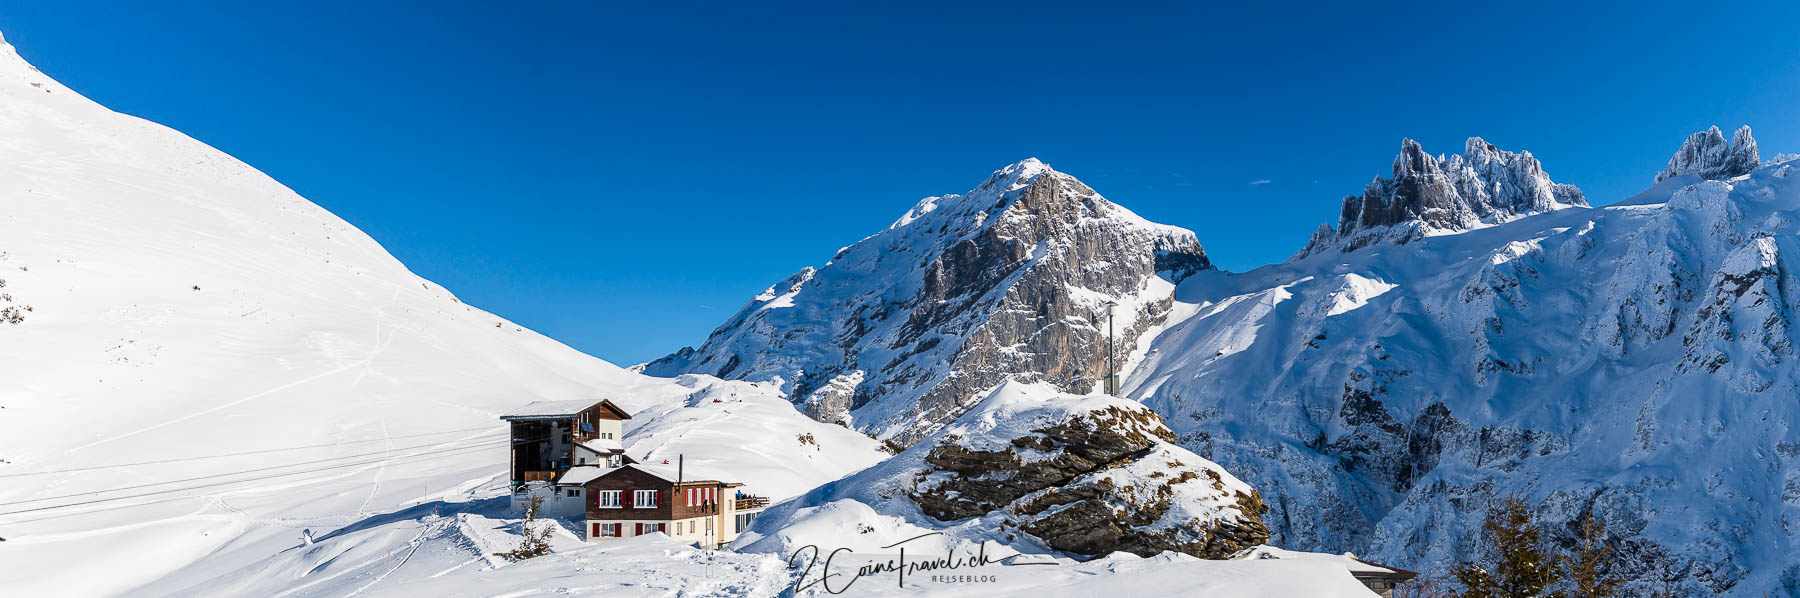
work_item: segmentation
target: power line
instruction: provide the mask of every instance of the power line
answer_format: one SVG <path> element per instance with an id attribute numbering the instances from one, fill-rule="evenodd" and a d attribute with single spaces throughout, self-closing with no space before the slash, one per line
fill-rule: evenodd
<path id="1" fill-rule="evenodd" d="M 445 450 L 435 453 L 417 453 L 410 455 L 353 463 L 333 465 L 307 470 L 288 472 L 257 477 L 198 485 L 181 488 L 155 491 L 131 495 L 10 511 L 0 512 L 0 516 L 70 507 L 188 491 L 193 490 L 276 478 L 294 475 L 365 465 L 387 461 L 395 461 L 406 458 L 424 456 L 421 461 L 452 456 L 462 456 L 457 454 L 473 450 L 490 448 L 489 444 Z M 503 444 L 505 441 L 496 441 L 493 445 Z"/>
<path id="2" fill-rule="evenodd" d="M 31 476 L 114 468 L 229 457 L 279 452 L 383 441 L 492 429 L 492 425 L 483 427 L 372 439 L 345 441 L 323 444 L 251 451 L 214 455 L 209 455 L 133 463 L 115 464 L 78 468 L 62 469 L 51 471 L 24 473 L 0 474 L 0 478 Z"/>
<path id="3" fill-rule="evenodd" d="M 5 506 L 54 500 L 86 495 L 142 488 L 193 481 L 307 465 L 382 455 L 398 451 L 434 447 L 495 436 L 500 433 L 476 436 L 471 438 L 388 449 L 381 451 L 301 462 L 180 479 L 129 486 L 115 487 L 54 496 L 7 502 L 0 502 L 0 506 Z M 506 441 L 495 441 L 481 445 L 498 444 Z"/>

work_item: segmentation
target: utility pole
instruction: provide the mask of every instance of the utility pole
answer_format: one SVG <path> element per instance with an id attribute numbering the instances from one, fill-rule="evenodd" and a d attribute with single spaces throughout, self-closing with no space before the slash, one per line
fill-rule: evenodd
<path id="1" fill-rule="evenodd" d="M 1118 384 L 1116 378 L 1114 336 L 1114 309 L 1117 305 L 1116 301 L 1109 301 L 1105 304 L 1108 311 L 1107 365 L 1107 374 L 1104 385 L 1107 394 L 1116 396 L 1118 391 Z"/>

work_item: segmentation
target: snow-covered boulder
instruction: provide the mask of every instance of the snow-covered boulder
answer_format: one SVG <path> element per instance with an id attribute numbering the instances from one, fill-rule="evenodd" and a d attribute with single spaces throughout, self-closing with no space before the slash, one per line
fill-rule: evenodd
<path id="1" fill-rule="evenodd" d="M 1171 443 L 1174 437 L 1154 412 L 1135 403 L 1111 397 L 1068 395 L 1044 383 L 1007 382 L 956 421 L 891 460 L 776 507 L 758 518 L 739 546 L 749 550 L 783 552 L 808 544 L 842 545 L 846 535 L 869 534 L 867 544 L 882 545 L 926 531 L 944 531 L 948 543 L 994 541 L 1021 552 L 1093 557 L 1122 551 L 1149 557 L 1169 550 L 1206 558 L 1220 558 L 1267 541 L 1268 531 L 1259 517 L 1266 509 L 1256 491 L 1219 466 Z"/>

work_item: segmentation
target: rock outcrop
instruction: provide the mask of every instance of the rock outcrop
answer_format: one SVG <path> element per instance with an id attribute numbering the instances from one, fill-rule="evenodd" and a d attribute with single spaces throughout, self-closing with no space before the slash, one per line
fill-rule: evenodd
<path id="1" fill-rule="evenodd" d="M 1264 543 L 1270 535 L 1260 516 L 1268 510 L 1255 490 L 1214 464 L 1172 443 L 1174 436 L 1154 412 L 1138 404 L 1110 397 L 1063 395 L 1047 384 L 1008 383 L 953 423 L 893 459 L 758 517 L 753 537 L 777 536 L 784 540 L 758 548 L 778 551 L 805 540 L 806 530 L 846 526 L 890 532 L 903 538 L 919 529 L 939 531 L 961 542 L 997 541 L 1025 552 L 1050 551 L 1083 559 L 1123 551 L 1149 557 L 1170 550 L 1216 560 Z M 901 519 L 905 524 L 875 520 L 816 525 L 816 519 L 845 508 L 828 506 L 841 501 L 861 502 L 875 518 Z"/>
<path id="2" fill-rule="evenodd" d="M 1749 126 L 1745 125 L 1736 130 L 1731 141 L 1727 143 L 1720 129 L 1714 126 L 1705 131 L 1692 133 L 1670 159 L 1666 168 L 1656 175 L 1655 181 L 1659 182 L 1678 175 L 1696 175 L 1709 180 L 1722 180 L 1748 174 L 1760 164 L 1758 149 Z"/>
<path id="3" fill-rule="evenodd" d="M 1499 149 L 1477 136 L 1466 140 L 1464 154 L 1432 157 L 1413 139 L 1403 139 L 1400 153 L 1394 160 L 1391 178 L 1376 177 L 1359 196 L 1344 197 L 1336 229 L 1322 225 L 1296 257 L 1303 257 L 1332 249 L 1350 251 L 1384 242 L 1406 243 L 1427 234 L 1463 231 L 1549 211 L 1588 205 L 1578 187 L 1553 182 L 1530 152 L 1515 153 Z"/>
<path id="4" fill-rule="evenodd" d="M 908 445 L 958 416 L 979 395 L 1012 375 L 1048 382 L 1065 391 L 1083 393 L 1098 388 L 1106 368 L 1107 302 L 1115 302 L 1118 362 L 1139 350 L 1138 337 L 1165 319 L 1175 283 L 1212 265 L 1191 231 L 1150 223 L 1103 197 L 1078 180 L 1032 158 L 1006 167 L 966 194 L 925 198 L 888 228 L 839 251 L 826 266 L 805 269 L 762 293 L 712 333 L 704 344 L 641 366 L 650 375 L 701 373 L 727 378 L 777 382 L 812 416 Z"/>
<path id="5" fill-rule="evenodd" d="M 1170 550 L 1216 560 L 1267 541 L 1270 532 L 1258 517 L 1267 510 L 1255 490 L 1226 489 L 1223 471 L 1170 444 L 1176 439 L 1154 412 L 1140 406 L 1110 406 L 1074 415 L 1065 420 L 1004 441 L 1005 445 L 989 449 L 971 449 L 962 437 L 953 434 L 931 448 L 924 458 L 933 468 L 919 473 L 922 482 L 911 496 L 925 513 L 944 522 L 976 517 L 1004 509 L 1006 521 L 1058 551 L 1091 557 L 1122 551 L 1148 557 Z M 1191 494 L 1222 494 L 1239 516 L 1208 521 L 1193 517 L 1182 519 L 1183 506 L 1176 503 Z"/>

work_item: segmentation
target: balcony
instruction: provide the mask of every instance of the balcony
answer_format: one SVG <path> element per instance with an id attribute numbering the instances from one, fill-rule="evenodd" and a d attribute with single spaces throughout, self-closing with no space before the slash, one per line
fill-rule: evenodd
<path id="1" fill-rule="evenodd" d="M 556 471 L 524 471 L 524 476 L 522 481 L 527 482 L 531 482 L 542 481 L 546 482 L 551 481 L 560 473 Z"/>
<path id="2" fill-rule="evenodd" d="M 748 495 L 735 500 L 735 509 L 739 511 L 764 508 L 768 506 L 770 502 L 767 497 L 761 496 Z"/>

